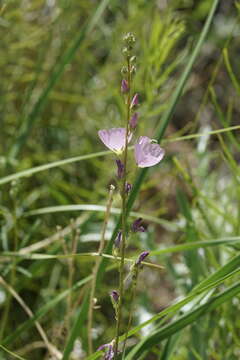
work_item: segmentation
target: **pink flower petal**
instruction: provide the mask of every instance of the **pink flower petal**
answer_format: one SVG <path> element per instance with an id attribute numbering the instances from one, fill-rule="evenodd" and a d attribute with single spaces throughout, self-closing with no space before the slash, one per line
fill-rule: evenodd
<path id="1" fill-rule="evenodd" d="M 142 168 L 146 167 L 150 167 L 155 165 L 161 161 L 165 153 L 165 152 L 158 144 L 154 143 L 151 142 L 151 139 L 145 136 L 141 136 L 138 141 L 135 145 L 135 159 L 138 166 Z"/>
<path id="2" fill-rule="evenodd" d="M 105 145 L 107 147 L 111 150 L 117 153 L 121 153 L 124 149 L 125 146 L 126 130 L 125 128 L 112 128 L 108 130 L 100 130 L 99 129 L 98 134 L 101 140 Z M 131 132 L 128 137 L 128 143 L 129 143 L 132 137 L 132 136 Z"/>

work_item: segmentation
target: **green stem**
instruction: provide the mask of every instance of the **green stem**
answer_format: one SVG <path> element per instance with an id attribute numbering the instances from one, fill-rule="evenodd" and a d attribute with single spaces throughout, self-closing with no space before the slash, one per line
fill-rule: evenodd
<path id="1" fill-rule="evenodd" d="M 100 255 L 96 260 L 95 266 L 93 270 L 91 286 L 89 303 L 88 316 L 88 349 L 89 355 L 91 355 L 93 351 L 92 338 L 92 329 L 93 317 L 94 299 L 96 287 L 96 283 L 97 275 L 100 264 L 105 242 L 105 235 L 111 209 L 113 198 L 114 187 L 115 186 L 111 185 L 110 188 L 108 201 L 105 216 L 104 222 L 101 234 L 101 238 L 99 246 L 98 253 Z"/>
<path id="2" fill-rule="evenodd" d="M 129 333 L 132 321 L 133 313 L 133 307 L 135 300 L 136 290 L 137 286 L 138 274 L 138 266 L 134 265 L 136 266 L 135 272 L 136 270 L 136 272 L 133 278 L 132 292 L 131 295 L 129 312 L 129 316 L 127 330 L 125 334 L 124 342 L 123 344 L 122 359 L 124 359 L 125 355 L 126 342 L 128 337 L 128 333 Z"/>
<path id="3" fill-rule="evenodd" d="M 124 270 L 125 250 L 126 246 L 127 218 L 127 203 L 126 192 L 127 168 L 128 143 L 128 137 L 130 116 L 131 96 L 131 76 L 130 61 L 128 57 L 127 61 L 128 75 L 128 85 L 129 89 L 127 101 L 127 108 L 126 129 L 125 146 L 123 162 L 124 168 L 124 173 L 123 177 L 121 194 L 122 198 L 122 216 L 121 220 L 122 224 L 122 238 L 120 250 L 120 256 L 121 258 L 119 270 L 119 301 L 118 305 L 117 314 L 116 335 L 115 340 L 114 359 L 117 359 L 119 341 L 120 333 L 120 327 L 122 320 L 122 311 L 124 288 Z"/>

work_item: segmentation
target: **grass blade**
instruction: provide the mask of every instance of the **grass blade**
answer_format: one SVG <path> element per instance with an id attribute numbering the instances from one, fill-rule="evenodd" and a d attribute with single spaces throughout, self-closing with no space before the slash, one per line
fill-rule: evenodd
<path id="1" fill-rule="evenodd" d="M 83 302 L 80 309 L 77 314 L 75 322 L 72 328 L 65 347 L 62 360 L 68 360 L 74 345 L 74 343 L 76 339 L 79 335 L 79 329 L 81 329 L 83 327 L 85 320 L 87 316 L 88 300 L 89 298 L 88 293 L 87 293 L 84 298 Z"/>
<path id="2" fill-rule="evenodd" d="M 201 317 L 214 310 L 219 306 L 226 302 L 230 300 L 240 292 L 240 281 L 231 287 L 214 297 L 204 304 L 199 306 L 195 309 L 186 314 L 170 324 L 163 327 L 148 337 L 142 345 L 140 346 L 137 345 L 131 353 L 129 353 L 126 359 L 127 360 L 133 359 L 133 355 L 134 356 L 158 344 L 163 340 L 176 333 L 180 330 L 184 328 L 194 322 Z"/>

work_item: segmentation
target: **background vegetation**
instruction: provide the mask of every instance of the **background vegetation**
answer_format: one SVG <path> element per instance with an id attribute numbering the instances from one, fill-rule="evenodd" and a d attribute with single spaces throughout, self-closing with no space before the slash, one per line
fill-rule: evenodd
<path id="1" fill-rule="evenodd" d="M 95 359 L 103 355 L 99 352 L 87 358 L 86 317 L 88 302 L 88 285 L 95 257 L 82 255 L 97 252 L 109 185 L 116 182 L 112 155 L 104 150 L 97 136 L 98 129 L 121 126 L 125 113 L 120 89 L 122 58 L 122 36 L 130 30 L 136 34 L 137 70 L 134 85 L 140 96 L 139 132 L 154 138 L 164 134 L 162 145 L 166 150 L 166 157 L 160 165 L 149 170 L 141 184 L 133 209 L 143 217 L 149 231 L 133 238 L 127 256 L 135 258 L 142 250 L 151 250 L 149 261 L 165 266 L 163 271 L 145 266 L 141 272 L 134 312 L 134 321 L 126 359 L 191 359 L 238 360 L 240 356 L 239 282 L 240 246 L 239 100 L 240 90 L 238 53 L 240 37 L 239 15 L 240 5 L 231 1 L 151 0 L 120 1 L 116 0 L 88 1 L 58 0 L 9 0 L 0 2 L 0 71 L 1 75 L 0 98 L 1 131 L 0 136 L 0 199 L 1 245 L 0 309 L 1 313 L 0 332 L 1 359 L 60 359 Z M 97 300 L 98 309 L 94 310 L 94 348 L 113 339 L 115 325 L 109 294 L 117 285 L 116 261 L 104 260 L 98 279 Z M 115 193 L 106 239 L 110 239 L 119 218 L 120 197 Z M 209 22 L 209 30 L 199 47 L 197 41 L 214 4 L 218 6 Z M 187 81 L 183 91 L 184 71 L 197 50 L 196 59 L 186 75 Z M 138 173 L 132 160 L 132 182 Z M 139 215 L 132 213 L 129 222 Z M 75 257 L 61 255 L 76 253 Z"/>

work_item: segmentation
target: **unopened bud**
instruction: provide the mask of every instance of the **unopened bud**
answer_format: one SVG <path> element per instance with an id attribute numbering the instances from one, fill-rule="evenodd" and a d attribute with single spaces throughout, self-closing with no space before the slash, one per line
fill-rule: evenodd
<path id="1" fill-rule="evenodd" d="M 126 194 L 129 195 L 129 194 L 132 189 L 132 185 L 130 183 L 126 183 L 125 188 Z"/>
<path id="2" fill-rule="evenodd" d="M 123 79 L 121 85 L 121 92 L 124 93 L 128 93 L 129 89 L 128 83 L 127 80 Z"/>
<path id="3" fill-rule="evenodd" d="M 115 290 L 113 290 L 110 294 L 111 300 L 115 303 L 117 303 L 119 299 L 119 295 L 117 291 Z"/>
<path id="4" fill-rule="evenodd" d="M 137 70 L 135 65 L 133 66 L 132 66 L 130 71 L 132 75 L 136 75 L 135 74 Z"/>
<path id="5" fill-rule="evenodd" d="M 122 53 L 124 57 L 130 57 L 130 53 L 128 48 L 126 47 L 125 46 L 122 50 Z"/>
<path id="6" fill-rule="evenodd" d="M 124 164 L 120 161 L 122 160 L 117 159 L 116 161 L 117 167 L 117 175 L 118 179 L 122 179 L 124 174 Z"/>
<path id="7" fill-rule="evenodd" d="M 130 59 L 130 63 L 132 63 L 132 64 L 136 62 L 136 56 L 132 56 Z"/>
<path id="8" fill-rule="evenodd" d="M 130 127 L 133 129 L 135 129 L 137 125 L 138 121 L 138 113 L 135 112 L 132 116 L 130 120 Z"/>
<path id="9" fill-rule="evenodd" d="M 119 249 L 121 244 L 122 236 L 122 231 L 119 231 L 116 237 L 114 244 L 115 248 Z"/>
<path id="10" fill-rule="evenodd" d="M 137 265 L 141 265 L 142 261 L 144 261 L 144 260 L 149 254 L 149 252 L 147 251 L 145 251 L 141 253 L 135 263 Z"/>
<path id="11" fill-rule="evenodd" d="M 124 76 L 128 74 L 128 70 L 126 66 L 123 66 L 121 70 L 121 74 Z"/>
<path id="12" fill-rule="evenodd" d="M 133 96 L 131 103 L 130 108 L 131 106 L 131 109 L 138 105 L 139 103 L 139 97 L 137 93 Z"/>
<path id="13" fill-rule="evenodd" d="M 134 37 L 133 33 L 130 32 L 126 34 L 123 38 L 124 43 L 130 48 L 132 48 L 134 45 L 136 41 L 135 36 Z"/>
<path id="14" fill-rule="evenodd" d="M 139 218 L 135 220 L 132 224 L 131 228 L 133 232 L 145 232 L 146 230 L 144 226 L 142 224 L 142 218 Z"/>

